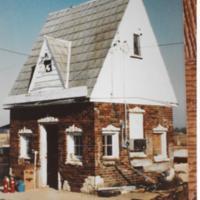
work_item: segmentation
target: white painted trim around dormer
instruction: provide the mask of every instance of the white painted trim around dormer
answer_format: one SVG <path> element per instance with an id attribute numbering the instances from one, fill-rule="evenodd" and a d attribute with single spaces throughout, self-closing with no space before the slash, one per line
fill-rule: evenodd
<path id="1" fill-rule="evenodd" d="M 68 52 L 69 50 L 68 54 L 67 63 L 67 68 L 66 79 L 65 88 L 68 88 L 69 86 L 69 81 L 70 69 L 71 55 L 71 50 L 72 42 L 68 41 Z"/>

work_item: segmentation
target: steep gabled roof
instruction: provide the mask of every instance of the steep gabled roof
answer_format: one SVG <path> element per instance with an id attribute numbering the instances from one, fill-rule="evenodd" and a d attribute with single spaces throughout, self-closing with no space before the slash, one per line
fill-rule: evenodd
<path id="1" fill-rule="evenodd" d="M 69 87 L 87 86 L 90 94 L 93 88 L 103 63 L 111 44 L 120 22 L 128 4 L 129 0 L 94 0 L 80 5 L 73 8 L 70 8 L 56 12 L 50 13 L 38 39 L 34 45 L 31 53 L 23 67 L 15 83 L 10 95 L 18 95 L 27 93 L 31 76 L 31 70 L 32 66 L 36 65 L 37 61 L 43 41 L 43 36 L 46 35 L 54 38 L 58 38 L 72 42 L 69 83 Z M 63 64 L 59 65 L 63 79 L 66 72 Z"/>

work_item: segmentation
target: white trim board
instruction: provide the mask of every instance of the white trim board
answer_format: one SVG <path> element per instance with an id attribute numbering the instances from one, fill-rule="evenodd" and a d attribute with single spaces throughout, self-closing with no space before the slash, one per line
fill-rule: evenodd
<path id="1" fill-rule="evenodd" d="M 86 86 L 80 86 L 82 87 L 77 87 L 66 89 L 54 90 L 44 91 L 32 94 L 25 94 L 12 96 L 8 96 L 5 101 L 3 106 L 15 104 L 27 103 L 43 101 L 56 100 L 60 99 L 64 99 L 80 97 L 87 97 L 88 95 L 88 91 Z"/>

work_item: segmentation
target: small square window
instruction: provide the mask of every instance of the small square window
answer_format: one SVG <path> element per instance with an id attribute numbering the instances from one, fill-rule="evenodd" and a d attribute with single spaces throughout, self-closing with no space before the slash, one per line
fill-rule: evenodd
<path id="1" fill-rule="evenodd" d="M 134 34 L 133 37 L 133 50 L 134 56 L 142 57 L 141 56 L 140 41 L 140 35 L 138 34 Z"/>

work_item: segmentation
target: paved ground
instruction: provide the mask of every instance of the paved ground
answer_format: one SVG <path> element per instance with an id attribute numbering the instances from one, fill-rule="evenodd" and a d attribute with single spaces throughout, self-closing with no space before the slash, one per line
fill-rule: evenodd
<path id="1" fill-rule="evenodd" d="M 156 197 L 158 195 L 155 193 L 138 192 L 130 193 L 126 194 L 115 197 L 109 198 L 102 198 L 93 195 L 89 195 L 80 193 L 74 193 L 70 192 L 58 191 L 51 189 L 38 189 L 34 190 L 21 193 L 16 192 L 16 193 L 11 194 L 11 193 L 6 194 L 0 192 L 0 200 L 101 200 L 105 199 L 112 200 L 150 200 Z"/>

